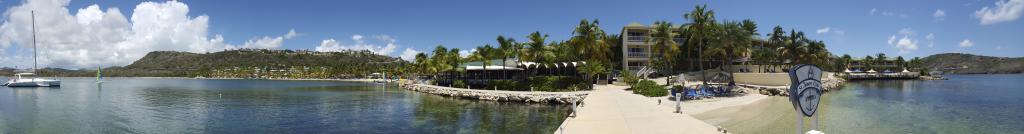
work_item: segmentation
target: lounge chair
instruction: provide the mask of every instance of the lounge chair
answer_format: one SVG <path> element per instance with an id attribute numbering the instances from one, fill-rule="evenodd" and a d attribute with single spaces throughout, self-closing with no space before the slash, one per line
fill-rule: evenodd
<path id="1" fill-rule="evenodd" d="M 701 87 L 702 92 L 701 90 L 703 96 L 714 96 L 713 92 L 712 90 L 714 89 L 710 89 L 710 87 L 706 85 L 704 85 L 702 86 Z"/>
<path id="2" fill-rule="evenodd" d="M 684 92 L 686 93 L 685 97 L 689 99 L 694 99 L 700 96 L 696 91 L 696 89 L 694 89 L 684 88 L 685 91 Z"/>

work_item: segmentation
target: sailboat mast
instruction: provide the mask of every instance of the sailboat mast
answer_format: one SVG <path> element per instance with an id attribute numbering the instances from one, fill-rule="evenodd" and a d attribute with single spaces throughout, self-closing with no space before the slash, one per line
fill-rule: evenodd
<path id="1" fill-rule="evenodd" d="M 36 28 L 34 16 L 34 11 L 35 10 L 31 11 L 32 24 L 32 28 L 33 50 L 33 73 L 38 73 L 36 72 L 37 68 L 37 55 L 36 37 Z"/>

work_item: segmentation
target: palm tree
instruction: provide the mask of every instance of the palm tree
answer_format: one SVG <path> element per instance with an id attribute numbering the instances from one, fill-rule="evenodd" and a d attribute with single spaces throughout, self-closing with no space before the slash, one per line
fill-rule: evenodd
<path id="1" fill-rule="evenodd" d="M 897 65 L 900 68 L 898 69 L 903 69 L 905 66 L 906 61 L 905 60 L 902 56 L 898 56 L 896 59 L 896 61 L 895 61 Z"/>
<path id="2" fill-rule="evenodd" d="M 842 68 L 840 69 L 848 69 L 849 67 L 850 62 L 852 61 L 852 57 L 850 56 L 851 55 L 845 54 L 840 58 L 841 63 L 840 67 Z"/>
<path id="3" fill-rule="evenodd" d="M 773 27 L 773 31 L 769 36 L 769 48 L 774 49 L 776 49 L 775 53 L 772 53 L 771 56 L 770 61 L 769 61 L 772 66 L 773 64 L 773 68 L 778 66 L 778 63 L 780 63 L 784 61 L 784 59 L 788 58 L 785 51 L 790 50 L 783 47 L 787 45 L 785 41 L 788 37 L 785 36 L 785 32 L 782 27 L 778 26 Z"/>
<path id="4" fill-rule="evenodd" d="M 724 67 L 729 71 L 730 75 L 730 82 L 733 82 L 731 78 L 733 71 L 731 67 L 732 57 L 738 53 L 745 53 L 748 51 L 749 45 L 753 37 L 752 32 L 747 30 L 740 22 L 730 21 L 732 22 L 725 22 L 720 29 L 717 36 L 720 39 L 717 41 L 717 45 L 714 45 L 724 59 L 720 68 Z"/>
<path id="5" fill-rule="evenodd" d="M 417 74 L 421 73 L 425 73 L 425 66 L 426 66 L 429 59 L 428 59 L 426 54 L 424 53 L 417 53 L 414 60 L 415 61 L 414 68 L 416 69 L 414 69 Z"/>
<path id="6" fill-rule="evenodd" d="M 712 33 L 711 29 L 716 25 L 714 14 L 714 11 L 710 10 L 706 10 L 707 5 L 706 4 L 702 6 L 696 6 L 694 10 L 689 13 L 684 14 L 683 18 L 693 21 L 687 26 L 689 27 L 681 30 L 687 30 L 690 36 L 687 40 L 694 40 L 690 42 L 697 42 L 699 60 L 703 60 L 703 46 L 706 38 L 710 36 Z M 706 78 L 706 74 L 704 68 L 703 61 L 699 61 L 700 70 L 702 74 L 702 78 L 703 84 L 707 85 Z"/>
<path id="7" fill-rule="evenodd" d="M 579 67 L 580 72 L 584 73 L 588 79 L 588 83 L 589 82 L 593 81 L 589 79 L 597 75 L 598 74 L 602 74 L 608 72 L 607 67 L 606 67 L 600 62 L 595 61 L 591 61 Z M 592 89 L 592 86 L 589 86 L 590 85 L 589 83 L 587 84 L 589 89 Z"/>
<path id="8" fill-rule="evenodd" d="M 503 69 L 508 66 L 506 65 L 508 57 L 509 58 L 515 56 L 516 52 L 516 46 L 515 48 L 516 43 L 514 39 L 510 38 L 506 38 L 502 36 L 498 35 L 497 40 L 499 44 L 498 53 L 502 59 L 502 67 Z M 507 78 L 507 73 L 503 70 L 502 69 L 503 78 Z"/>
<path id="9" fill-rule="evenodd" d="M 522 57 L 521 56 L 521 60 L 537 62 L 543 61 L 543 55 L 546 48 L 545 47 L 545 41 L 548 36 L 547 34 L 542 35 L 538 32 L 540 31 L 536 31 L 527 36 L 527 38 L 531 41 L 526 43 L 526 51 Z"/>
<path id="10" fill-rule="evenodd" d="M 673 32 L 671 23 L 664 21 L 658 21 L 660 22 L 655 22 L 654 27 L 651 31 L 650 37 L 646 41 L 654 45 L 654 50 L 658 57 L 659 61 L 666 70 L 665 72 L 672 73 L 673 69 L 671 62 L 674 60 L 675 53 L 678 53 L 679 49 L 677 44 L 674 40 L 678 33 Z M 669 79 L 665 79 L 667 84 L 671 85 L 671 80 L 670 82 L 671 75 L 668 75 Z"/>
<path id="11" fill-rule="evenodd" d="M 873 68 L 875 60 L 874 59 L 872 56 L 869 55 L 865 57 L 862 61 L 862 63 L 866 72 L 866 70 L 871 70 Z"/>
<path id="12" fill-rule="evenodd" d="M 602 64 L 610 62 L 609 58 L 610 48 L 607 43 L 606 44 L 602 38 L 605 33 L 599 26 L 599 21 L 596 19 L 589 23 L 586 19 L 582 19 L 580 23 L 575 29 L 573 33 L 573 37 L 570 38 L 568 42 L 574 49 L 575 53 L 578 57 L 573 60 L 576 61 L 594 61 L 601 62 Z"/>
<path id="13" fill-rule="evenodd" d="M 876 62 L 874 63 L 879 64 L 886 64 L 887 61 L 886 60 L 888 57 L 883 53 L 879 53 L 875 55 L 878 57 L 875 57 Z M 888 68 L 880 68 L 879 71 L 885 70 Z"/>
<path id="14" fill-rule="evenodd" d="M 491 64 L 491 60 L 495 54 L 495 49 L 489 44 L 485 44 L 484 46 L 480 46 L 476 48 L 477 52 L 476 50 L 472 55 L 471 53 L 470 59 L 477 61 L 481 61 L 483 65 L 482 65 L 484 72 L 487 70 L 487 66 Z M 486 73 L 484 75 L 484 77 L 490 79 L 488 78 Z"/>

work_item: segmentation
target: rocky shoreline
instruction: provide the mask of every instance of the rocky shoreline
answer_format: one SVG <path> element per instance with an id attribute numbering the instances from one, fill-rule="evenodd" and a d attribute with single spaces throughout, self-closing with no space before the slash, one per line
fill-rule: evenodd
<path id="1" fill-rule="evenodd" d="M 494 101 L 507 102 L 541 103 L 570 104 L 568 103 L 579 102 L 583 100 L 589 92 L 588 91 L 566 92 L 541 92 L 519 91 L 480 90 L 472 89 L 466 89 L 447 87 L 438 86 L 408 82 L 399 82 L 399 87 L 410 90 L 420 92 L 439 95 L 446 96 L 470 99 Z"/>
<path id="2" fill-rule="evenodd" d="M 790 87 L 788 86 L 765 86 L 751 85 L 739 84 L 739 86 L 755 89 L 759 93 L 764 95 L 775 96 L 790 96 L 788 91 Z M 846 80 L 835 76 L 823 76 L 822 80 L 823 92 L 828 92 L 832 90 L 836 90 L 841 89 Z"/>

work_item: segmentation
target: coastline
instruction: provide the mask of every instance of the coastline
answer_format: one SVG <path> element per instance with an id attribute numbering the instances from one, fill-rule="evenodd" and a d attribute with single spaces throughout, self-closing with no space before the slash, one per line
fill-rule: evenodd
<path id="1" fill-rule="evenodd" d="M 397 82 L 400 88 L 420 92 L 438 95 L 462 98 L 480 100 L 506 102 L 540 103 L 568 104 L 572 103 L 581 102 L 591 91 L 560 92 L 520 91 L 488 90 L 466 89 L 430 85 L 407 82 Z"/>

